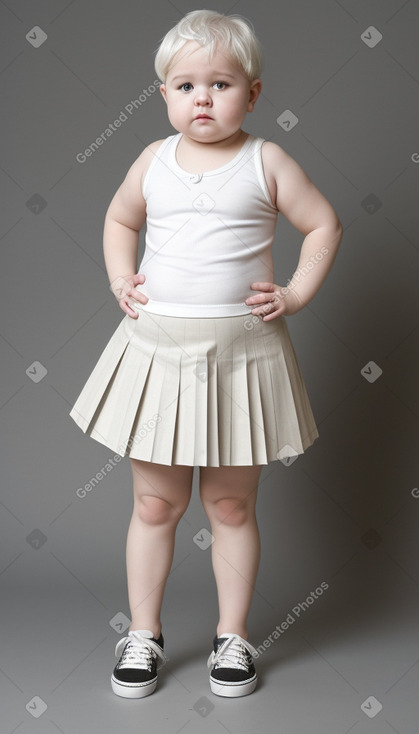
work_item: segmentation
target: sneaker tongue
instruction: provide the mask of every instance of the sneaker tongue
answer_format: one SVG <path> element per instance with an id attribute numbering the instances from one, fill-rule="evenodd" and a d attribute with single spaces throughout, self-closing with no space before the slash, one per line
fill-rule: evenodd
<path id="1" fill-rule="evenodd" d="M 149 630 L 135 630 L 135 632 L 140 632 L 142 636 L 146 638 L 153 639 L 153 632 Z M 134 631 L 133 629 L 132 631 Z"/>

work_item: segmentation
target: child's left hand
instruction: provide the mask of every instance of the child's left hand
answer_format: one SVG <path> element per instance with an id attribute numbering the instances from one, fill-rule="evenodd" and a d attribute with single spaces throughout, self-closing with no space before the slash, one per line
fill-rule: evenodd
<path id="1" fill-rule="evenodd" d="M 256 282 L 251 284 L 251 289 L 263 291 L 264 292 L 250 297 L 245 300 L 245 304 L 250 306 L 255 304 L 255 308 L 251 310 L 253 314 L 263 316 L 264 321 L 272 320 L 282 315 L 285 316 L 293 315 L 303 308 L 304 304 L 299 300 L 297 294 L 292 290 L 286 287 L 282 287 L 270 282 Z"/>

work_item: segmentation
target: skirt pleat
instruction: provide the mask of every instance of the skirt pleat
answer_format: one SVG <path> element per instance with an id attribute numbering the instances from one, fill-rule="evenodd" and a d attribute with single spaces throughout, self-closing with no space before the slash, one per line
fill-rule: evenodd
<path id="1" fill-rule="evenodd" d="M 210 365 L 210 359 L 214 364 L 214 354 L 212 358 L 208 356 L 208 352 L 211 352 L 211 345 L 202 333 L 201 328 L 202 321 L 198 318 L 197 325 L 200 330 L 199 339 L 199 348 L 197 354 L 196 362 L 193 369 L 193 382 L 191 390 L 194 407 L 193 412 L 193 419 L 195 427 L 194 434 L 194 440 L 195 446 L 194 451 L 197 464 L 206 465 L 208 457 L 207 433 L 208 417 L 208 386 L 209 374 L 215 364 Z M 195 459 L 191 456 L 191 464 L 195 464 Z"/>
<path id="2" fill-rule="evenodd" d="M 246 332 L 243 328 L 237 337 L 232 333 L 232 364 L 231 387 L 231 406 L 232 412 L 230 428 L 230 463 L 244 465 L 249 459 L 253 462 L 252 432 L 251 415 L 249 400 L 249 393 L 253 388 L 249 381 L 248 366 L 248 357 L 246 353 Z"/>
<path id="3" fill-rule="evenodd" d="M 132 333 L 134 324 L 129 323 L 124 318 L 119 325 L 103 351 L 98 362 L 89 377 L 80 395 L 72 409 L 69 415 L 72 417 L 83 432 L 88 433 L 94 419 L 94 415 L 103 396 L 110 384 L 117 369 Z"/>
<path id="4" fill-rule="evenodd" d="M 142 394 L 146 383 L 151 375 L 151 366 L 156 345 L 148 344 L 140 351 L 131 341 L 127 341 L 118 364 L 113 373 L 91 422 L 91 434 L 93 438 L 107 444 L 121 455 L 125 455 L 131 432 L 131 427 L 135 419 L 138 407 L 138 396 Z M 101 375 L 99 371 L 97 378 L 99 383 Z M 130 339 L 131 334 L 127 333 L 126 338 Z M 98 365 L 104 360 L 101 356 Z M 89 398 L 85 399 L 87 406 Z"/>
<path id="5" fill-rule="evenodd" d="M 220 466 L 219 434 L 219 409 L 218 396 L 219 392 L 217 362 L 215 358 L 215 348 L 208 352 L 207 361 L 208 366 L 207 397 L 207 413 L 206 440 L 207 466 Z"/>
<path id="6" fill-rule="evenodd" d="M 248 347 L 249 353 L 249 358 L 247 366 L 247 377 L 249 406 L 251 437 L 251 453 L 254 464 L 268 464 L 267 441 L 267 433 L 265 428 L 262 395 L 259 380 L 259 373 L 254 344 L 251 341 Z"/>
<path id="7" fill-rule="evenodd" d="M 121 455 L 165 465 L 180 464 L 194 466 L 260 465 L 303 453 L 319 436 L 298 362 L 283 316 L 268 322 L 250 315 L 214 318 L 186 318 L 155 315 L 138 307 L 138 319 L 125 316 L 106 346 L 69 415 L 84 432 Z"/>
<path id="8" fill-rule="evenodd" d="M 169 361 L 168 354 L 164 366 L 164 371 L 161 375 L 162 379 L 160 387 L 150 388 L 147 394 L 149 400 L 153 398 L 157 389 L 158 403 L 155 412 L 158 419 L 163 414 L 165 419 L 158 422 L 150 438 L 150 449 L 147 460 L 159 463 L 172 464 L 172 452 L 176 435 L 176 425 L 179 396 L 181 351 L 173 349 Z M 151 404 L 150 409 L 145 411 L 146 416 L 153 409 Z"/>
<path id="9" fill-rule="evenodd" d="M 179 388 L 177 396 L 177 411 L 174 454 L 174 463 L 178 463 L 181 456 L 185 457 L 185 463 L 191 465 L 191 457 L 194 451 L 194 439 L 191 446 L 190 436 L 194 436 L 195 424 L 195 417 L 193 409 L 195 396 L 194 393 L 195 381 L 192 374 L 193 366 L 191 356 L 183 351 L 181 355 L 180 364 L 180 377 Z"/>

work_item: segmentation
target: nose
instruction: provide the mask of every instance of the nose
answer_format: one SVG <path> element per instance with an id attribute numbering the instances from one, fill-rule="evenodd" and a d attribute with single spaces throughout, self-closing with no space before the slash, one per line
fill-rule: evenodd
<path id="1" fill-rule="evenodd" d="M 194 101 L 195 105 L 200 106 L 211 106 L 212 102 L 211 97 L 207 88 L 203 87 L 198 87 L 200 88 L 196 88 Z"/>

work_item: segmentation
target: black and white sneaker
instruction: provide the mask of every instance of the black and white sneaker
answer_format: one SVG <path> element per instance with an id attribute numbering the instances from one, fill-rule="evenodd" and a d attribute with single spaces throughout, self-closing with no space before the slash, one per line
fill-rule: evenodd
<path id="1" fill-rule="evenodd" d="M 154 692 L 157 684 L 157 670 L 163 666 L 168 660 L 163 651 L 164 642 L 163 635 L 155 639 L 152 632 L 148 630 L 129 631 L 127 636 L 121 639 L 117 644 L 115 650 L 115 655 L 120 658 L 113 671 L 111 678 L 112 691 L 120 696 L 127 698 L 141 698 L 149 695 Z"/>
<path id="2" fill-rule="evenodd" d="M 214 650 L 208 658 L 207 666 L 211 669 L 209 678 L 211 691 L 217 695 L 229 697 L 237 697 L 247 695 L 253 692 L 257 683 L 257 677 L 253 661 L 252 655 L 257 655 L 257 651 L 252 647 L 248 641 L 236 634 L 226 633 L 214 638 L 213 642 Z"/>

